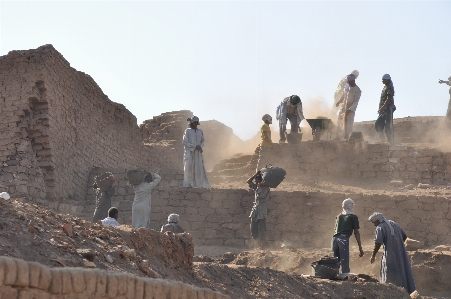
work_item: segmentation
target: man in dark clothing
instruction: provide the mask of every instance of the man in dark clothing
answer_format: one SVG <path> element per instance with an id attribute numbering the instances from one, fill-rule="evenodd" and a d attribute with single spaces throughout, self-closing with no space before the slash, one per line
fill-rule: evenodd
<path id="1" fill-rule="evenodd" d="M 250 227 L 253 240 L 258 240 L 259 246 L 262 250 L 266 245 L 266 226 L 267 208 L 266 203 L 269 198 L 270 191 L 270 187 L 266 186 L 263 181 L 260 171 L 258 171 L 246 181 L 251 189 L 255 190 L 255 198 L 253 207 L 249 217 L 251 218 L 251 222 Z M 255 184 L 253 181 L 255 178 Z"/>
<path id="2" fill-rule="evenodd" d="M 360 252 L 359 257 L 362 257 L 364 254 L 361 244 L 359 229 L 359 223 L 358 218 L 355 214 L 353 210 L 354 206 L 354 201 L 349 198 L 343 201 L 342 205 L 343 209 L 341 213 L 336 217 L 335 227 L 331 245 L 334 256 L 339 258 L 341 265 L 342 270 L 341 273 L 350 273 L 349 262 L 349 239 L 353 232 L 359 247 Z"/>
<path id="3" fill-rule="evenodd" d="M 178 226 L 179 216 L 178 214 L 170 214 L 168 217 L 168 223 L 162 226 L 161 228 L 161 232 L 164 233 L 168 231 L 170 231 L 174 233 L 184 233 L 184 232 L 183 228 L 179 225 Z"/>
<path id="4" fill-rule="evenodd" d="M 379 115 L 375 123 L 375 129 L 378 134 L 380 138 L 381 142 L 384 142 L 386 137 L 387 142 L 393 145 L 394 141 L 393 112 L 396 110 L 396 106 L 394 104 L 394 95 L 395 93 L 393 83 L 389 74 L 386 74 L 382 76 L 382 81 L 385 85 L 382 91 L 379 106 L 378 113 Z M 383 132 L 385 129 L 385 137 Z"/>

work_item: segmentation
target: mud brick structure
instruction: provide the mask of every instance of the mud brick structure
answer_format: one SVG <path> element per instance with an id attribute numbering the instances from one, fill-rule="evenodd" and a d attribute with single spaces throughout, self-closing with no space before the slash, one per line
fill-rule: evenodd
<path id="1" fill-rule="evenodd" d="M 443 131 L 448 126 L 445 121 L 447 119 L 443 116 L 418 116 L 416 117 L 409 117 L 394 119 L 395 142 L 408 143 L 436 143 L 442 140 L 446 137 Z M 353 131 L 362 132 L 365 140 L 377 142 L 380 140 L 375 130 L 374 125 L 375 121 L 365 121 L 363 122 L 357 122 L 354 124 Z"/>

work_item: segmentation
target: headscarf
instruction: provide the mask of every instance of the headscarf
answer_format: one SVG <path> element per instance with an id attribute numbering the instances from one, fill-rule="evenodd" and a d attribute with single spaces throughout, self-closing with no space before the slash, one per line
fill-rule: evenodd
<path id="1" fill-rule="evenodd" d="M 0 197 L 6 200 L 10 199 L 10 195 L 6 192 L 1 192 L 0 195 Z"/>
<path id="2" fill-rule="evenodd" d="M 391 80 L 391 76 L 388 74 L 384 74 L 382 78 L 383 79 L 387 79 Z"/>
<path id="3" fill-rule="evenodd" d="M 177 214 L 173 214 L 175 213 L 171 214 L 168 217 L 168 223 L 178 223 L 179 219 L 179 215 Z"/>
<path id="4" fill-rule="evenodd" d="M 191 117 L 193 118 L 188 118 L 187 121 L 191 124 L 197 121 L 200 126 L 200 122 L 198 117 L 196 116 Z"/>
<path id="5" fill-rule="evenodd" d="M 265 114 L 262 118 L 262 119 L 265 123 L 267 120 L 271 125 L 272 123 L 272 118 L 269 114 Z"/>
<path id="6" fill-rule="evenodd" d="M 351 75 L 354 75 L 356 79 L 359 75 L 359 71 L 357 70 L 353 70 L 351 73 Z"/>
<path id="7" fill-rule="evenodd" d="M 344 215 L 354 214 L 355 215 L 354 211 L 353 211 L 355 204 L 353 200 L 349 198 L 348 198 L 343 201 L 342 206 L 343 209 L 341 214 Z"/>
<path id="8" fill-rule="evenodd" d="M 392 235 L 394 235 L 394 229 L 390 222 L 386 219 L 382 213 L 378 212 L 375 212 L 369 217 L 369 221 L 373 222 L 373 223 L 378 220 L 381 223 L 385 222 L 386 223 L 387 223 L 390 228 L 391 234 Z"/>
<path id="9" fill-rule="evenodd" d="M 290 98 L 290 102 L 292 105 L 296 105 L 301 101 L 299 97 L 300 96 L 294 95 L 293 94 Z"/>

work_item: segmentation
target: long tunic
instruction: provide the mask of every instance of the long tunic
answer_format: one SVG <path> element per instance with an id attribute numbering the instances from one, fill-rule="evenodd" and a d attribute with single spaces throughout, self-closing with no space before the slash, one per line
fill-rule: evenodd
<path id="1" fill-rule="evenodd" d="M 204 138 L 203 133 L 201 129 L 186 128 L 183 138 L 184 152 L 184 176 L 183 187 L 202 188 L 211 188 L 208 180 L 206 171 L 204 166 L 204 162 L 202 152 L 196 149 L 196 146 L 199 145 L 202 149 L 204 145 Z"/>
<path id="2" fill-rule="evenodd" d="M 93 216 L 93 220 L 92 220 L 94 223 L 100 220 L 102 220 L 108 217 L 108 211 L 111 207 L 111 202 L 112 198 L 114 195 L 115 191 L 115 187 L 111 187 L 106 191 L 102 191 L 98 188 L 95 189 L 96 197 L 96 207 Z"/>
<path id="3" fill-rule="evenodd" d="M 382 257 L 380 269 L 380 283 L 390 283 L 406 289 L 410 294 L 416 290 L 415 283 L 408 254 L 404 244 L 403 237 L 406 234 L 398 224 L 388 219 L 393 227 L 394 231 L 394 235 L 392 235 L 388 224 L 384 222 L 380 224 L 376 227 L 375 239 L 375 243 L 383 244 L 384 248 L 384 253 Z"/>
<path id="4" fill-rule="evenodd" d="M 270 187 L 263 185 L 259 186 L 252 182 L 248 184 L 250 188 L 255 190 L 255 198 L 251 212 L 249 217 L 250 217 L 252 221 L 256 221 L 260 219 L 266 219 L 267 215 L 267 207 L 266 203 L 269 198 L 270 191 Z"/>
<path id="5" fill-rule="evenodd" d="M 138 185 L 133 186 L 134 191 L 135 195 L 132 207 L 132 223 L 135 228 L 139 228 L 142 227 L 146 228 L 150 228 L 150 223 L 151 201 L 151 193 L 154 187 L 161 181 L 161 177 L 157 173 L 152 173 L 154 177 L 153 181 L 149 183 L 147 182 L 143 182 Z"/>

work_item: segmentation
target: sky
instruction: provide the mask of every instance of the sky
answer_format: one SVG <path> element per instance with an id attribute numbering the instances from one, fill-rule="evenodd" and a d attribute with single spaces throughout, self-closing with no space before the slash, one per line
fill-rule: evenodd
<path id="1" fill-rule="evenodd" d="M 438 83 L 439 79 L 447 80 L 451 75 L 451 1 L 0 1 L 0 55 L 6 55 L 9 51 L 31 49 L 50 43 L 70 62 L 72 67 L 91 76 L 111 100 L 122 104 L 136 116 L 138 124 L 164 112 L 190 109 L 201 121 L 215 119 L 230 127 L 241 139 L 248 139 L 255 135 L 262 123 L 261 117 L 266 113 L 272 115 L 275 124 L 275 109 L 284 98 L 293 94 L 299 95 L 303 103 L 305 116 L 310 119 L 319 116 L 318 108 L 332 106 L 334 92 L 341 78 L 355 69 L 361 73 L 356 82 L 363 92 L 355 116 L 356 121 L 375 120 L 382 87 L 381 76 L 388 72 L 394 81 L 396 111 L 394 117 L 446 115 L 449 98 L 448 86 Z M 278 131 L 277 125 L 272 125 L 273 131 Z"/>

